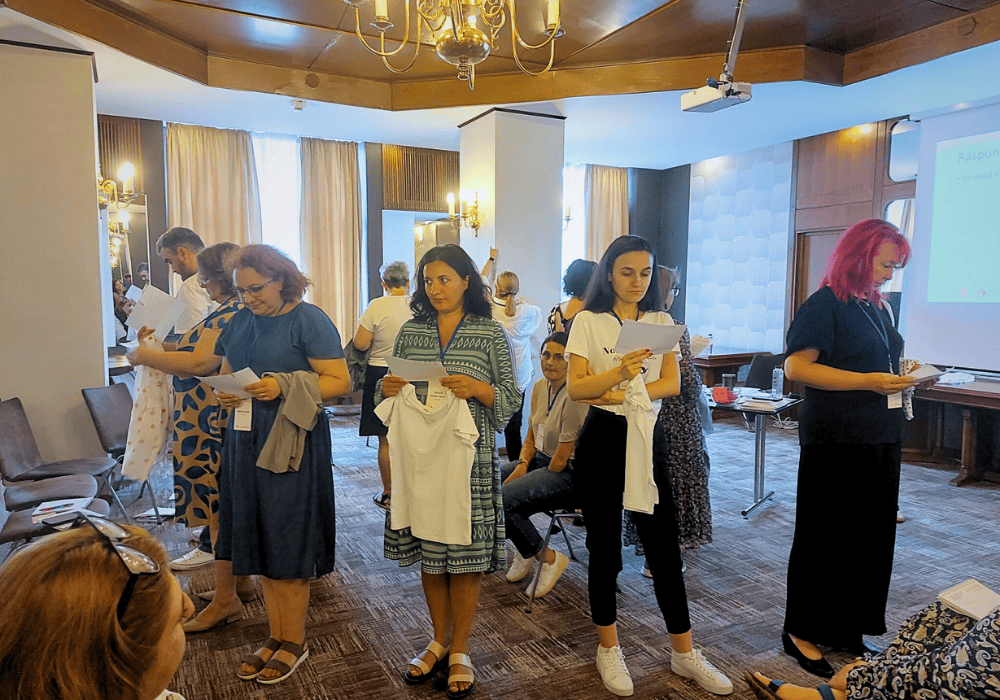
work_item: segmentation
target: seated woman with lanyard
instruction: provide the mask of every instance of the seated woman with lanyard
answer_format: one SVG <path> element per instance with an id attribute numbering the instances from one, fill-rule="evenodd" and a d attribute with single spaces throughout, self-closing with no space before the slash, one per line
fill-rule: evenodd
<path id="1" fill-rule="evenodd" d="M 539 560 L 543 562 L 535 596 L 543 596 L 549 592 L 568 565 L 568 556 L 548 548 L 542 552 L 543 539 L 529 519 L 531 515 L 546 510 L 575 507 L 572 496 L 572 458 L 577 435 L 590 407 L 571 400 L 565 390 L 568 365 L 565 354 L 566 332 L 555 332 L 542 342 L 540 359 L 544 378 L 537 381 L 532 389 L 528 432 L 517 462 L 502 467 L 504 513 L 509 536 L 518 551 L 505 578 L 511 582 L 520 581 L 532 572 Z"/>

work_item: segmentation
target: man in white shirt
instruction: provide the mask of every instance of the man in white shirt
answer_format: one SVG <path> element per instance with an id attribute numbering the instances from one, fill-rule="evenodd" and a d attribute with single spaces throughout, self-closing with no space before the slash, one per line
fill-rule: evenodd
<path id="1" fill-rule="evenodd" d="M 182 335 L 204 319 L 217 306 L 201 286 L 198 277 L 197 254 L 205 248 L 203 241 L 193 230 L 182 227 L 173 227 L 160 236 L 156 243 L 156 252 L 183 280 L 174 296 L 184 301 L 184 309 L 164 343 L 164 349 L 170 351 L 175 350 Z M 208 527 L 204 527 L 199 537 L 200 546 L 171 562 L 171 568 L 180 571 L 190 570 L 214 562 Z"/>

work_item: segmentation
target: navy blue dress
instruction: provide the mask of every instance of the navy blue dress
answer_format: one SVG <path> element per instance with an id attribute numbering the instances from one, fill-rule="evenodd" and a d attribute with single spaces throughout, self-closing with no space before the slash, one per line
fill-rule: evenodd
<path id="1" fill-rule="evenodd" d="M 226 434 L 219 477 L 219 533 L 215 554 L 219 560 L 232 560 L 234 575 L 261 575 L 273 579 L 303 579 L 333 572 L 335 553 L 335 518 L 330 427 L 322 415 L 307 437 L 300 470 L 277 474 L 255 465 L 282 403 L 280 398 L 271 402 L 253 399 L 251 431 L 235 431 L 230 423 Z M 280 316 L 257 316 L 247 308 L 236 313 L 222 332 L 216 346 L 216 354 L 225 357 L 234 373 L 249 366 L 259 377 L 265 372 L 312 371 L 308 359 L 338 359 L 344 356 L 339 332 L 322 309 L 304 302 Z"/>

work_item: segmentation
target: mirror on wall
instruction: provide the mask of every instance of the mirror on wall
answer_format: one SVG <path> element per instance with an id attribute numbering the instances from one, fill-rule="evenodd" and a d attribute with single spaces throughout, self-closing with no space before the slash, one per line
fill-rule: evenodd
<path id="1" fill-rule="evenodd" d="M 895 124 L 890 133 L 889 166 L 888 170 L 890 179 L 896 182 L 902 182 L 915 179 L 917 175 L 918 163 L 920 126 L 919 122 L 904 119 Z"/>

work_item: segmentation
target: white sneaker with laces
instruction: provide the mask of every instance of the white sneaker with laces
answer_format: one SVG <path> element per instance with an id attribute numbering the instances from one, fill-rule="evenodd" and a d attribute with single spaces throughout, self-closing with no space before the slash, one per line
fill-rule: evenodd
<path id="1" fill-rule="evenodd" d="M 566 569 L 569 563 L 569 558 L 565 555 L 559 552 L 554 552 L 555 560 L 553 563 L 543 563 L 539 576 L 534 597 L 542 597 L 552 590 L 555 584 Z M 530 596 L 530 588 L 528 592 Z"/>
<path id="2" fill-rule="evenodd" d="M 732 693 L 734 689 L 732 682 L 706 659 L 698 649 L 692 649 L 689 653 L 683 654 L 673 651 L 671 659 L 671 670 L 679 675 L 693 680 L 710 693 L 718 695 L 727 695 Z"/>
<path id="3" fill-rule="evenodd" d="M 517 582 L 522 580 L 533 571 L 538 559 L 533 558 L 525 559 L 515 550 L 512 559 L 510 567 L 506 575 L 507 582 Z"/>
<path id="4" fill-rule="evenodd" d="M 209 552 L 205 552 L 198 548 L 196 548 L 186 554 L 170 562 L 170 568 L 175 571 L 185 571 L 194 569 L 211 564 L 215 561 L 214 554 Z"/>
<path id="5" fill-rule="evenodd" d="M 634 692 L 634 685 L 624 661 L 624 656 L 620 646 L 606 648 L 599 646 L 596 657 L 596 665 L 604 685 L 609 691 L 618 696 L 631 696 Z"/>

